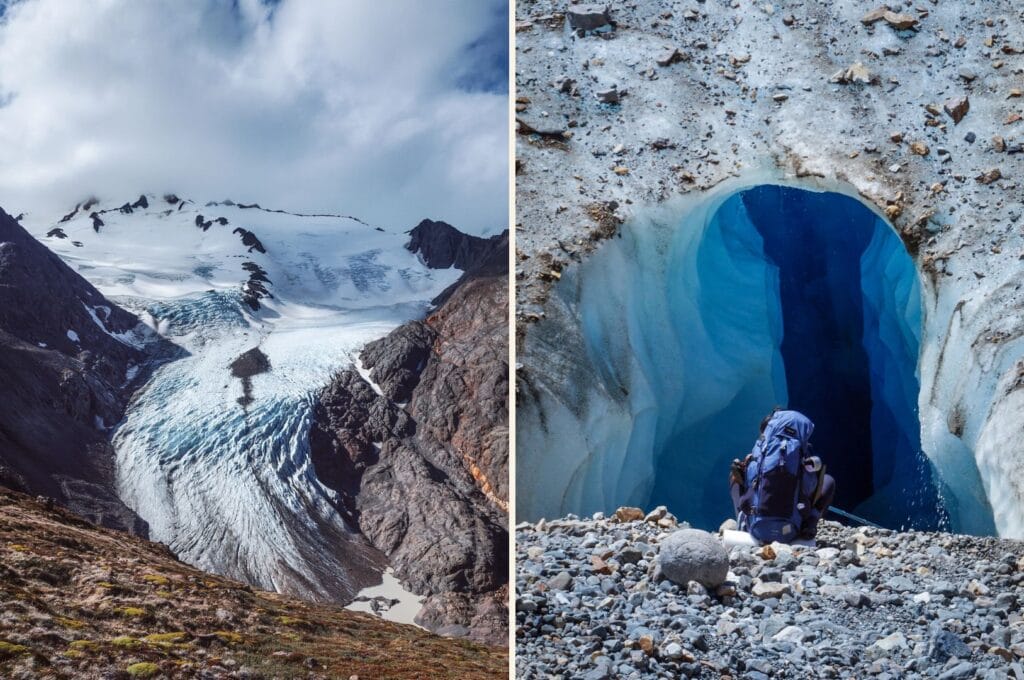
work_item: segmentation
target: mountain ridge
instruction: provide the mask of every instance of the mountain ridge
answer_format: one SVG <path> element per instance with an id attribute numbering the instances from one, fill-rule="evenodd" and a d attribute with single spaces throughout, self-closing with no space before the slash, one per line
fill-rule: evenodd
<path id="1" fill-rule="evenodd" d="M 400 580 L 427 600 L 416 620 L 431 629 L 497 643 L 507 640 L 508 382 L 507 347 L 507 232 L 462 249 L 448 224 L 423 221 L 407 248 L 424 255 L 429 265 L 453 265 L 455 251 L 465 272 L 424 319 L 407 322 L 386 336 L 367 344 L 360 354 L 361 367 L 342 370 L 319 396 L 311 437 L 313 462 L 325 482 L 341 493 L 355 523 L 388 558 Z M 441 243 L 440 257 L 431 256 L 429 243 Z"/>
<path id="2" fill-rule="evenodd" d="M 108 300 L 98 290 L 35 239 L 13 218 L 0 208 L 0 371 L 6 378 L 0 386 L 0 399 L 6 406 L 0 412 L 0 483 L 34 493 L 47 495 L 102 524 L 146 535 L 146 523 L 119 500 L 113 488 L 113 455 L 106 432 L 118 422 L 132 392 L 144 379 L 155 356 L 171 354 L 175 348 L 152 333 L 133 315 Z"/>

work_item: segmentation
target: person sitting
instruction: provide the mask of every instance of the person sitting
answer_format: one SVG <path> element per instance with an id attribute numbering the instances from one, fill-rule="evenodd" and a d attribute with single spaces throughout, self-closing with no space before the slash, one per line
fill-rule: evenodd
<path id="1" fill-rule="evenodd" d="M 758 439 L 751 452 L 743 460 L 735 459 L 730 468 L 730 492 L 740 530 L 747 531 L 756 539 L 763 542 L 779 541 L 788 543 L 798 539 L 812 540 L 816 537 L 818 523 L 833 501 L 836 487 L 835 479 L 827 473 L 819 457 L 810 455 L 810 437 L 814 428 L 813 423 L 800 412 L 775 409 L 762 420 Z"/>

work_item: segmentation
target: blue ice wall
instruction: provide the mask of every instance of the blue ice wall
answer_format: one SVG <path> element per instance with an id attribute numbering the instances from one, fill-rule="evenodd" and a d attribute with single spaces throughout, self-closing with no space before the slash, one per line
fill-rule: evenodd
<path id="1" fill-rule="evenodd" d="M 677 240 L 667 267 L 664 292 L 673 331 L 671 338 L 659 337 L 644 342 L 646 359 L 652 364 L 646 372 L 661 382 L 683 375 L 680 391 L 658 391 L 661 395 L 680 394 L 678 401 L 659 398 L 661 414 L 655 456 L 657 468 L 648 506 L 663 504 L 695 525 L 713 529 L 733 513 L 726 482 L 730 460 L 745 457 L 758 433 L 757 426 L 767 408 L 787 400 L 783 358 L 779 350 L 783 332 L 777 268 L 765 258 L 762 238 L 751 222 L 739 194 L 727 199 L 708 221 L 698 242 Z M 678 363 L 656 363 L 666 355 L 660 343 L 676 341 L 680 348 Z"/>
<path id="2" fill-rule="evenodd" d="M 949 519 L 942 493 L 931 463 L 921 449 L 920 428 L 917 410 L 919 387 L 917 367 L 921 334 L 921 296 L 916 272 L 908 263 L 909 258 L 901 242 L 883 221 L 876 220 L 873 236 L 861 257 L 861 287 L 863 295 L 863 344 L 869 357 L 872 410 L 871 414 L 873 496 L 855 508 L 853 512 L 879 518 L 886 526 L 924 529 L 949 528 Z"/>
<path id="3" fill-rule="evenodd" d="M 729 459 L 746 455 L 756 437 L 758 420 L 775 405 L 801 410 L 815 421 L 814 449 L 838 481 L 837 506 L 892 528 L 938 529 L 947 523 L 930 462 L 921 452 L 917 368 L 921 322 L 920 291 L 914 264 L 891 228 L 857 200 L 843 195 L 767 185 L 734 194 L 710 217 L 700 239 L 674 255 L 666 273 L 665 294 L 675 333 L 659 341 L 680 343 L 684 366 L 663 366 L 661 379 L 655 366 L 646 370 L 656 383 L 680 372 L 688 376 L 679 402 L 662 401 L 657 427 L 640 428 L 648 435 L 638 446 L 653 447 L 656 469 L 649 505 L 664 504 L 697 525 L 712 528 L 732 512 L 724 484 Z M 638 354 L 653 357 L 664 354 L 652 346 Z M 718 394 L 726 384 L 729 395 Z"/>
<path id="4" fill-rule="evenodd" d="M 921 324 L 920 294 L 916 271 L 900 240 L 888 225 L 855 199 L 840 194 L 814 192 L 779 186 L 761 186 L 740 194 L 751 221 L 764 240 L 764 255 L 779 268 L 779 294 L 784 330 L 782 348 L 790 407 L 804 412 L 815 422 L 814 449 L 838 481 L 836 505 L 891 527 L 938 528 L 945 521 L 929 463 L 920 450 L 920 425 L 917 414 L 918 382 L 916 374 Z"/>

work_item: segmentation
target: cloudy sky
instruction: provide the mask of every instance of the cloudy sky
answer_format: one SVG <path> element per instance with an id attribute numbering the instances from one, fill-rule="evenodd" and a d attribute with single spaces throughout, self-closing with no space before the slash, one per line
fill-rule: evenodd
<path id="1" fill-rule="evenodd" d="M 89 194 L 120 202 L 140 194 L 173 192 L 202 201 L 226 198 L 293 210 L 342 211 L 382 226 L 409 228 L 424 217 L 445 220 L 474 233 L 492 232 L 507 227 L 507 0 L 371 0 L 0 0 L 0 205 L 9 212 L 61 213 Z"/>

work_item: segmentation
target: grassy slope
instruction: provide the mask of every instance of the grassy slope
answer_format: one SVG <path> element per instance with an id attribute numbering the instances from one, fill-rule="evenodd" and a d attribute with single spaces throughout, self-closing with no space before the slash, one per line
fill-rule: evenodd
<path id="1" fill-rule="evenodd" d="M 214 677 L 339 678 L 507 678 L 508 651 L 436 636 L 414 627 L 387 622 L 373 616 L 269 593 L 184 565 L 162 546 L 120 532 L 99 528 L 60 508 L 47 509 L 42 501 L 0 489 L 0 677 L 90 677 L 112 672 L 125 677 L 193 677 L 205 668 Z"/>

